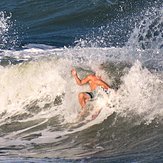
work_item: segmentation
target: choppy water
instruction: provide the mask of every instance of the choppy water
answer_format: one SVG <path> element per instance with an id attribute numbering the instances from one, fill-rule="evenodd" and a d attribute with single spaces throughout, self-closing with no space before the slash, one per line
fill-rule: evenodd
<path id="1" fill-rule="evenodd" d="M 163 162 L 163 126 L 162 122 L 163 110 L 163 8 L 161 1 L 100 1 L 96 0 L 82 1 L 50 1 L 38 2 L 33 0 L 15 1 L 8 1 L 8 2 L 1 0 L 0 5 L 0 86 L 0 161 L 3 162 Z M 77 97 L 79 92 L 88 90 L 87 86 L 81 87 L 77 86 L 71 75 L 71 68 L 75 66 L 81 78 L 92 72 L 100 74 L 105 81 L 113 88 L 108 96 L 100 90 L 98 90 L 98 97 L 95 102 L 90 102 L 88 108 L 102 108 L 100 115 L 93 121 L 89 122 L 94 110 L 89 109 L 89 115 L 82 121 L 77 121 L 76 118 L 80 109 Z"/>

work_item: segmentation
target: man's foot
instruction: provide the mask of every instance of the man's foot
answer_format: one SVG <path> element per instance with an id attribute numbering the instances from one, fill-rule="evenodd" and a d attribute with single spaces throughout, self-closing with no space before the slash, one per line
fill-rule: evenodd
<path id="1" fill-rule="evenodd" d="M 92 120 L 97 119 L 95 118 L 99 115 L 97 114 L 93 114 L 92 116 Z"/>
<path id="2" fill-rule="evenodd" d="M 92 116 L 92 120 L 96 119 L 96 118 L 99 114 L 101 111 L 102 110 L 99 110 L 95 112 Z"/>

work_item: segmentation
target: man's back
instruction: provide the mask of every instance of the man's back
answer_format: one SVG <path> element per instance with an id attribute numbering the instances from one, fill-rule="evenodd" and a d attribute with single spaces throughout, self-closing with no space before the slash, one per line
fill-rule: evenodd
<path id="1" fill-rule="evenodd" d="M 109 87 L 109 85 L 104 82 L 100 77 L 93 75 L 88 75 L 87 78 L 89 79 L 88 82 L 92 91 L 96 89 L 97 87 L 101 87 L 105 89 L 108 89 Z"/>

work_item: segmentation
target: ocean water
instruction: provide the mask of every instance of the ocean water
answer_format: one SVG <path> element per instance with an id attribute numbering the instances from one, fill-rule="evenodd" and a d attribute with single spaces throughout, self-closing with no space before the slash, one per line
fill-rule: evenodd
<path id="1" fill-rule="evenodd" d="M 163 157 L 163 41 L 163 4 L 162 0 L 151 0 L 147 1 L 143 0 L 86 0 L 80 1 L 68 0 L 57 0 L 53 1 L 47 0 L 42 1 L 30 0 L 1 0 L 0 3 L 0 162 L 13 162 L 17 163 L 22 162 L 50 162 L 67 163 L 71 162 L 92 163 L 105 162 L 110 163 L 163 163 Z M 84 91 L 89 91 L 87 85 L 82 87 L 77 86 L 71 74 L 72 67 L 75 67 L 81 79 L 91 72 L 99 74 L 112 88 L 108 95 L 99 89 L 97 99 L 88 103 L 87 107 L 88 113 L 83 119 L 78 120 L 77 116 L 80 110 L 80 106 L 78 102 L 78 93 Z M 101 112 L 95 120 L 91 121 L 91 117 L 96 108 L 100 108 Z"/>

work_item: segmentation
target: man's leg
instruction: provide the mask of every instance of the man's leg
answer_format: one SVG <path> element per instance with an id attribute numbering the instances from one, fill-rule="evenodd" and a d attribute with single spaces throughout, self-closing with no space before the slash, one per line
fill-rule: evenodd
<path id="1" fill-rule="evenodd" d="M 79 93 L 78 98 L 79 98 L 79 102 L 83 110 L 85 108 L 86 104 L 86 102 L 90 99 L 89 95 L 86 95 L 88 94 L 81 92 L 83 93 Z"/>

